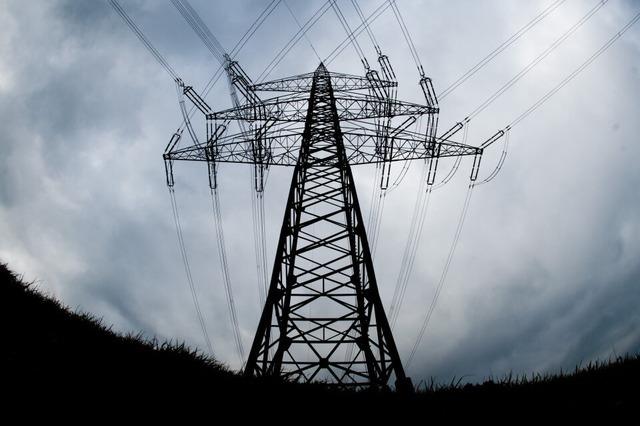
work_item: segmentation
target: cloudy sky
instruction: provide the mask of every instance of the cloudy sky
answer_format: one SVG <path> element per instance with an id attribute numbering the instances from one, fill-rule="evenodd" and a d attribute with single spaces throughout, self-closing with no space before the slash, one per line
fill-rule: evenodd
<path id="1" fill-rule="evenodd" d="M 174 230 L 161 153 L 181 121 L 173 82 L 105 1 L 3 1 L 0 5 L 0 117 L 0 260 L 73 308 L 91 312 L 122 332 L 137 332 L 206 349 L 188 289 Z M 572 368 L 578 363 L 640 350 L 640 178 L 638 133 L 640 129 L 640 29 L 638 25 L 546 104 L 513 129 L 507 161 L 499 177 L 474 191 L 468 216 L 444 289 L 417 355 L 407 372 L 417 382 L 430 376 L 443 383 L 461 375 L 471 382 L 511 372 L 520 374 Z M 439 92 L 552 3 L 547 1 L 403 0 L 398 2 L 427 73 Z M 176 164 L 176 190 L 189 258 L 217 358 L 238 368 L 218 262 L 205 166 Z M 511 121 L 600 47 L 640 10 L 638 1 L 612 0 L 555 51 L 469 124 L 469 143 L 478 144 Z M 466 192 L 470 162 L 466 159 L 458 176 L 433 195 L 395 336 L 403 359 L 407 358 L 425 311 L 433 297 L 455 230 Z M 441 103 L 441 129 L 461 120 L 582 17 L 597 1 L 567 1 Z M 249 347 L 260 314 L 252 238 L 249 168 L 230 164 L 220 170 L 220 190 L 231 272 L 245 348 Z M 122 0 L 123 6 L 186 82 L 201 89 L 218 64 L 168 1 Z M 393 294 L 420 176 L 420 165 L 413 166 L 401 186 L 387 196 L 375 266 L 385 306 Z M 191 1 L 223 45 L 230 49 L 266 5 L 268 0 L 226 1 Z M 281 4 L 237 58 L 250 75 L 258 75 L 298 29 L 289 12 Z M 400 77 L 400 98 L 420 102 L 416 70 L 392 14 L 388 10 L 371 27 Z M 271 266 L 291 169 L 272 170 L 266 194 L 267 252 Z M 328 55 L 345 35 L 331 11 L 307 35 L 322 58 Z M 312 71 L 319 60 L 303 39 L 272 74 L 273 78 Z M 355 173 L 365 212 L 369 207 L 373 170 L 359 167 Z M 330 67 L 335 71 L 362 73 L 356 54 L 348 48 Z M 288 1 L 300 21 L 306 20 L 324 1 Z M 229 106 L 228 90 L 221 83 L 207 99 L 215 109 Z M 499 145 L 483 161 L 482 175 L 489 173 L 499 156 Z M 359 20 L 350 2 L 340 2 L 351 26 Z M 376 59 L 365 33 L 359 39 L 372 64 Z M 366 15 L 383 1 L 359 0 Z"/>

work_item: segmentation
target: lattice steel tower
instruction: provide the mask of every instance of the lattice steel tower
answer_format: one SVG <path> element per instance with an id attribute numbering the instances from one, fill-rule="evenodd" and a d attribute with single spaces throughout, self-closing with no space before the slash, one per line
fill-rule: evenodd
<path id="1" fill-rule="evenodd" d="M 385 386 L 393 372 L 402 384 L 406 380 L 395 343 L 381 302 L 361 211 L 342 137 L 340 122 L 330 76 L 322 63 L 313 75 L 305 125 L 299 156 L 293 175 L 268 295 L 246 367 L 246 372 L 261 375 L 278 373 L 283 369 L 289 376 L 311 380 L 324 368 L 335 381 L 342 383 L 358 383 L 365 382 Z"/>
<path id="2" fill-rule="evenodd" d="M 350 165 L 376 163 L 382 168 L 380 186 L 387 188 L 392 162 L 422 159 L 429 162 L 428 184 L 433 183 L 439 157 L 469 155 L 476 156 L 472 178 L 477 171 L 482 149 L 451 141 L 450 137 L 462 127 L 460 123 L 440 137 L 436 137 L 438 109 L 430 79 L 423 76 L 420 81 L 427 105 L 396 100 L 397 81 L 385 55 L 379 55 L 382 77 L 369 68 L 365 77 L 329 72 L 322 63 L 315 72 L 254 85 L 236 62 L 226 58 L 225 66 L 232 92 L 233 108 L 212 112 L 204 100 L 190 87 L 183 87 L 183 93 L 206 115 L 207 141 L 178 149 L 179 134 L 174 135 L 164 154 L 168 184 L 173 185 L 173 161 L 207 161 L 211 187 L 216 188 L 218 162 L 247 163 L 253 165 L 257 191 L 262 191 L 265 170 L 272 166 L 293 166 L 294 170 L 266 301 L 246 364 L 245 375 L 280 376 L 306 382 L 322 380 L 345 387 L 387 387 L 395 377 L 396 389 L 409 389 L 410 381 L 405 374 L 381 300 L 362 214 Z M 426 118 L 423 132 L 408 131 L 419 117 Z M 226 135 L 231 121 L 239 122 L 240 133 Z M 286 92 L 279 96 L 261 99 L 258 92 Z M 395 117 L 405 118 L 401 123 L 392 123 Z"/>

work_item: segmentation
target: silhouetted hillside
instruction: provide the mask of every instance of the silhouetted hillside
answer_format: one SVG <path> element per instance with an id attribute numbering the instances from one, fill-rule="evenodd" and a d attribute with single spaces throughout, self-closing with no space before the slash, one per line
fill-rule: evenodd
<path id="1" fill-rule="evenodd" d="M 4 265 L 0 265 L 0 312 L 3 346 L 0 373 L 3 379 L 13 379 L 17 383 L 50 386 L 72 391 L 79 389 L 91 389 L 116 385 L 120 388 L 119 392 L 137 391 L 146 392 L 189 392 L 204 389 L 209 394 L 228 395 L 261 385 L 232 372 L 216 361 L 188 348 L 183 344 L 172 344 L 149 341 L 134 335 L 120 335 L 89 314 L 74 312 L 57 301 L 40 293 L 30 284 L 24 283 Z"/>
<path id="2" fill-rule="evenodd" d="M 413 395 L 403 396 L 385 392 L 343 392 L 326 389 L 319 385 L 310 386 L 245 378 L 230 371 L 220 364 L 191 350 L 183 345 L 173 345 L 143 340 L 138 336 L 122 336 L 114 332 L 89 315 L 74 312 L 22 282 L 4 265 L 0 265 L 0 311 L 2 342 L 0 375 L 5 389 L 28 389 L 46 393 L 50 399 L 64 396 L 105 398 L 126 396 L 155 397 L 155 401 L 184 401 L 192 398 L 222 407 L 226 406 L 271 407 L 284 401 L 298 412 L 320 406 L 340 411 L 358 407 L 374 417 L 381 408 L 386 412 L 398 410 L 406 415 L 449 417 L 488 416 L 497 422 L 506 414 L 541 415 L 561 411 L 574 417 L 597 413 L 618 416 L 640 413 L 640 395 L 637 382 L 640 377 L 640 358 L 636 356 L 602 364 L 592 364 L 568 374 L 521 379 L 510 377 L 477 385 L 434 385 Z"/>
<path id="3" fill-rule="evenodd" d="M 221 382 L 236 379 L 235 375 L 217 363 L 190 350 L 183 345 L 172 345 L 146 341 L 137 336 L 123 336 L 115 333 L 88 314 L 75 313 L 51 298 L 43 296 L 30 285 L 23 283 L 2 264 L 0 268 L 0 293 L 3 341 L 7 344 L 2 354 L 2 364 L 3 374 L 39 379 L 83 382 L 120 379 L 149 380 L 159 376 L 170 378 L 181 376 L 203 375 Z"/>

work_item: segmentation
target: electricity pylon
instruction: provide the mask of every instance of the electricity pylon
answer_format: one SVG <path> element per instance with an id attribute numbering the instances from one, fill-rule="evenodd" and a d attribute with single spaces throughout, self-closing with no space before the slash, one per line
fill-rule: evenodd
<path id="1" fill-rule="evenodd" d="M 312 73 L 256 84 L 230 59 L 225 66 L 229 79 L 235 107 L 215 112 L 188 86 L 182 91 L 207 118 L 207 141 L 178 149 L 179 134 L 174 135 L 164 154 L 168 185 L 173 186 L 173 162 L 179 160 L 208 162 L 210 187 L 215 188 L 218 162 L 252 164 L 256 169 L 256 191 L 262 191 L 265 170 L 272 166 L 293 166 L 294 170 L 266 301 L 246 364 L 245 374 L 259 376 L 279 376 L 306 382 L 322 380 L 345 387 L 387 387 L 395 376 L 396 389 L 408 389 L 411 383 L 405 374 L 381 300 L 359 202 L 351 169 L 352 165 L 379 163 L 382 168 L 380 187 L 387 188 L 392 164 L 397 161 L 418 160 L 429 161 L 428 185 L 433 183 L 439 157 L 475 155 L 471 178 L 475 181 L 483 149 L 451 141 L 450 137 L 463 127 L 459 123 L 441 137 L 436 137 L 438 107 L 430 80 L 424 76 L 420 81 L 427 105 L 397 101 L 395 76 L 385 56 L 379 56 L 383 77 L 369 69 L 365 77 L 329 72 L 322 64 Z M 427 117 L 424 133 L 408 131 L 419 117 Z M 229 135 L 225 134 L 231 121 L 239 121 L 241 132 Z M 286 92 L 279 96 L 261 99 L 258 92 Z M 399 124 L 393 123 L 393 117 L 406 118 Z"/>

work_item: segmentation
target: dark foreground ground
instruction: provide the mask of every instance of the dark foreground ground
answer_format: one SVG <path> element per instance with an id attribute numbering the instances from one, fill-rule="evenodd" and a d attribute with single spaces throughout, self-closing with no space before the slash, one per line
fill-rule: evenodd
<path id="1" fill-rule="evenodd" d="M 399 395 L 389 392 L 344 392 L 326 389 L 319 385 L 304 385 L 246 378 L 236 374 L 214 360 L 204 357 L 184 346 L 145 340 L 137 336 L 120 336 L 89 315 L 73 312 L 55 300 L 44 296 L 0 264 L 0 384 L 4 396 L 0 397 L 0 409 L 10 408 L 14 403 L 28 401 L 31 408 L 46 403 L 64 411 L 92 407 L 93 414 L 133 409 L 154 414 L 176 412 L 200 413 L 214 419 L 229 412 L 246 419 L 261 414 L 271 424 L 285 422 L 277 419 L 297 419 L 296 423 L 316 423 L 339 424 L 345 413 L 352 419 L 372 419 L 411 418 L 412 423 L 429 423 L 438 419 L 457 424 L 465 419 L 486 422 L 514 424 L 534 423 L 554 423 L 560 418 L 597 420 L 606 424 L 640 424 L 640 357 L 636 355 L 582 367 L 566 374 L 520 379 L 511 377 L 476 385 L 433 385 L 412 395 Z"/>

